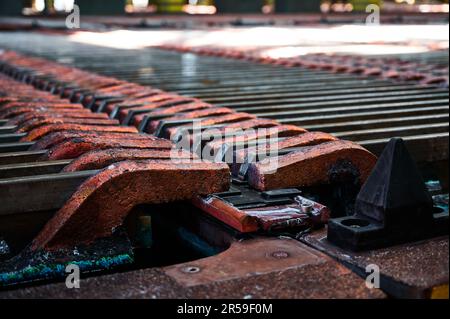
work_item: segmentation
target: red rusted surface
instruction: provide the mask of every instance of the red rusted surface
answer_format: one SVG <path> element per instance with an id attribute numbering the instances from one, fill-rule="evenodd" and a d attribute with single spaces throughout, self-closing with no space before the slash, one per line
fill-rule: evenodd
<path id="1" fill-rule="evenodd" d="M 177 120 L 190 119 L 201 118 L 220 115 L 229 114 L 235 112 L 231 109 L 222 107 L 221 108 L 217 108 L 213 107 L 215 108 L 210 108 L 202 110 L 195 111 L 179 114 L 176 115 L 168 118 L 165 120 Z"/>
<path id="2" fill-rule="evenodd" d="M 231 169 L 234 175 L 237 176 L 240 168 L 241 164 L 247 162 L 248 157 L 250 153 L 254 157 L 254 161 L 260 157 L 260 153 L 264 157 L 277 152 L 284 149 L 291 148 L 299 147 L 312 146 L 320 144 L 331 141 L 337 141 L 338 139 L 329 134 L 320 132 L 306 132 L 306 133 L 284 139 L 279 141 L 275 143 L 269 142 L 269 144 L 256 147 L 255 146 L 240 150 L 235 151 L 235 162 L 231 165 Z"/>
<path id="3" fill-rule="evenodd" d="M 107 112 L 108 114 L 114 110 L 117 106 L 122 105 L 140 104 L 145 103 L 147 99 L 148 99 L 159 94 L 164 93 L 164 92 L 160 90 L 147 87 L 141 87 L 139 91 L 131 95 L 124 96 L 117 100 L 113 101 L 105 101 L 106 104 L 102 112 Z"/>
<path id="4" fill-rule="evenodd" d="M 206 108 L 208 109 L 198 110 L 194 111 L 185 113 L 177 114 L 173 116 L 162 119 L 168 121 L 178 120 L 193 119 L 208 117 L 224 115 L 225 114 L 229 114 L 233 113 L 233 110 L 226 108 Z M 162 120 L 157 120 L 155 121 L 151 121 L 147 127 L 147 132 L 152 133 L 155 131 Z"/>
<path id="5" fill-rule="evenodd" d="M 28 132 L 39 127 L 44 125 L 57 124 L 67 124 L 72 123 L 70 124 L 91 125 L 101 125 L 99 126 L 108 125 L 117 125 L 121 124 L 116 120 L 112 119 L 96 119 L 82 118 L 60 117 L 43 117 L 39 116 L 39 117 L 26 121 L 25 123 L 21 124 L 17 131 L 18 132 Z"/>
<path id="6" fill-rule="evenodd" d="M 229 170 L 225 164 L 185 163 L 172 163 L 167 159 L 190 159 L 192 155 L 184 153 L 172 154 L 171 143 L 136 133 L 135 129 L 118 126 L 116 121 L 88 118 L 90 112 L 78 105 L 76 109 L 63 107 L 51 107 L 44 103 L 18 105 L 6 99 L 3 105 L 16 111 L 6 115 L 21 126 L 20 131 L 30 131 L 24 141 L 38 141 L 31 149 L 49 149 L 44 160 L 75 159 L 63 171 L 70 172 L 81 170 L 104 169 L 97 175 L 86 181 L 47 225 L 32 244 L 34 249 L 51 249 L 88 243 L 99 237 L 109 236 L 121 223 L 133 206 L 143 203 L 158 203 L 182 199 L 190 199 L 201 195 L 228 190 Z M 303 147 L 303 149 L 278 158 L 279 170 L 275 173 L 262 163 L 251 164 L 249 171 L 250 185 L 261 190 L 277 188 L 307 186 L 328 183 L 330 169 L 341 161 L 349 161 L 355 166 L 363 181 L 375 162 L 375 157 L 364 149 L 350 142 L 339 141 L 325 133 L 311 133 L 299 127 L 279 124 L 275 121 L 262 119 L 246 113 L 239 113 L 227 108 L 216 108 L 193 98 L 186 98 L 139 85 L 98 76 L 79 70 L 51 63 L 41 59 L 29 61 L 23 59 L 22 63 L 53 75 L 90 92 L 83 101 L 85 105 L 94 98 L 102 95 L 119 97 L 117 101 L 108 102 L 103 110 L 109 113 L 121 106 L 118 118 L 123 121 L 130 111 L 146 111 L 134 116 L 133 124 L 138 126 L 146 115 L 162 117 L 166 120 L 198 119 L 202 126 L 225 124 L 219 130 L 223 132 L 236 132 L 240 129 L 259 128 L 269 128 L 266 132 L 243 135 L 238 133 L 219 142 L 209 144 L 219 149 L 224 143 L 245 143 L 260 137 L 288 137 L 279 143 L 278 148 Z M 287 206 L 240 210 L 212 196 L 208 201 L 202 200 L 200 207 L 240 231 L 249 232 L 268 229 L 273 221 L 269 216 L 278 218 Z M 280 60 L 262 59 L 266 62 L 291 67 L 298 65 L 335 72 L 351 72 L 351 65 L 337 67 L 325 59 L 317 61 L 284 59 Z M 231 50 L 224 55 L 235 58 L 260 61 L 252 56 Z M 191 126 L 182 124 L 178 127 L 170 127 L 166 133 L 173 134 Z M 369 75 L 379 75 L 380 70 L 363 67 L 360 72 Z M 150 122 L 146 130 L 153 132 L 162 121 L 157 119 Z M 62 101 L 53 99 L 47 92 L 38 96 L 56 104 Z M 73 111 L 83 112 L 83 116 L 62 116 Z M 214 55 L 218 53 L 205 49 L 202 54 Z M 55 112 L 56 116 L 38 116 L 44 114 Z M 35 114 L 40 118 L 30 119 L 28 114 Z M 32 98 L 34 90 L 28 90 L 28 95 Z M 101 100 L 94 105 L 100 106 Z"/>
<path id="7" fill-rule="evenodd" d="M 177 114 L 186 112 L 190 111 L 206 109 L 212 107 L 209 103 L 201 102 L 194 102 L 186 104 L 178 105 L 158 110 L 152 111 L 148 113 L 144 114 L 136 115 L 134 119 L 134 124 L 139 127 L 141 123 L 145 116 L 154 116 L 169 117 Z M 149 133 L 149 125 L 143 130 Z"/>
<path id="8" fill-rule="evenodd" d="M 178 164 L 149 160 L 143 161 L 126 161 L 111 165 L 83 183 L 67 202 L 47 224 L 37 237 L 33 240 L 32 249 L 54 249 L 88 243 L 98 238 L 110 236 L 116 227 L 120 226 L 132 208 L 142 203 L 163 203 L 192 198 L 198 195 L 203 195 L 228 190 L 230 181 L 228 166 L 224 164 L 208 163 L 200 163 Z"/>
<path id="9" fill-rule="evenodd" d="M 137 129 L 133 127 L 117 126 L 101 126 L 89 125 L 67 124 L 52 124 L 50 125 L 45 125 L 37 128 L 29 132 L 28 135 L 22 138 L 21 141 L 34 141 L 39 139 L 50 133 L 60 131 L 72 130 L 79 131 L 93 131 L 102 132 L 125 133 L 137 133 Z"/>
<path id="10" fill-rule="evenodd" d="M 305 133 L 306 131 L 305 129 L 292 125 L 280 125 L 272 127 L 258 130 L 253 130 L 249 132 L 242 132 L 245 134 L 240 134 L 235 132 L 231 133 L 232 135 L 226 137 L 219 141 L 215 141 L 207 144 L 212 149 L 217 150 L 221 148 L 223 144 L 234 145 L 238 143 L 243 143 L 252 141 L 257 139 L 274 138 L 278 138 L 296 136 Z"/>
<path id="11" fill-rule="evenodd" d="M 63 107 L 55 106 L 57 107 L 47 105 L 45 106 L 31 106 L 15 107 L 2 111 L 0 111 L 0 119 L 8 119 L 24 113 L 39 111 L 44 111 L 53 112 L 69 110 L 83 110 L 74 104 L 73 106 L 69 105 Z"/>
<path id="12" fill-rule="evenodd" d="M 7 103 L 1 106 L 0 109 L 3 112 L 13 108 L 30 107 L 37 107 L 35 108 L 42 107 L 63 108 L 82 108 L 84 107 L 80 104 L 76 104 L 57 101 L 59 102 L 46 101 L 48 102 L 13 102 Z"/>
<path id="13" fill-rule="evenodd" d="M 239 123 L 233 123 L 226 125 L 222 128 L 219 129 L 222 131 L 226 131 L 228 132 L 236 130 L 244 130 L 251 129 L 266 128 L 273 127 L 281 124 L 275 120 L 267 119 L 256 118 L 250 120 L 238 122 Z"/>
<path id="14" fill-rule="evenodd" d="M 104 95 L 102 94 L 109 95 L 120 95 L 120 91 L 121 92 L 136 88 L 139 85 L 130 82 L 122 81 L 123 82 L 116 84 L 118 85 L 109 86 L 105 88 L 95 90 L 98 95 Z"/>
<path id="15" fill-rule="evenodd" d="M 83 109 L 83 111 L 74 109 L 66 110 L 56 112 L 40 111 L 36 111 L 22 114 L 15 117 L 9 119 L 7 125 L 19 126 L 28 121 L 33 119 L 37 117 L 69 118 L 78 119 L 76 118 L 85 119 L 108 119 L 107 115 L 103 113 L 93 113 L 87 109 Z"/>
<path id="16" fill-rule="evenodd" d="M 127 101 L 126 100 L 118 103 L 111 103 L 107 105 L 104 111 L 109 114 L 118 106 L 121 105 L 131 107 L 138 105 L 140 106 L 143 105 L 155 103 L 167 100 L 177 96 L 174 94 L 169 93 L 161 91 L 160 91 L 155 94 L 153 94 L 150 96 L 145 97 L 137 99 L 131 99 Z"/>
<path id="17" fill-rule="evenodd" d="M 243 149 L 235 151 L 235 162 L 231 166 L 232 171 L 234 175 L 237 175 L 240 167 L 242 163 L 246 162 L 249 153 L 256 155 L 260 153 L 265 154 L 288 148 L 302 147 L 307 146 L 311 146 L 321 144 L 327 142 L 333 141 L 337 141 L 337 138 L 327 133 L 319 132 L 305 132 L 305 133 L 295 136 L 280 140 L 275 143 L 270 142 L 269 144 L 250 147 Z"/>
<path id="18" fill-rule="evenodd" d="M 48 150 L 46 154 L 40 160 L 52 160 L 71 159 L 76 158 L 89 151 L 113 148 L 129 148 L 152 149 L 172 149 L 172 144 L 170 141 L 161 139 L 155 140 L 150 139 L 146 140 L 120 139 L 110 139 L 107 137 L 80 137 L 67 140 L 54 146 Z"/>
<path id="19" fill-rule="evenodd" d="M 173 96 L 169 98 L 164 97 L 163 99 L 158 102 L 150 103 L 146 103 L 145 105 L 134 107 L 129 108 L 121 109 L 119 113 L 119 119 L 122 123 L 130 111 L 144 110 L 148 110 L 150 111 L 157 108 L 170 107 L 168 106 L 190 103 L 196 100 L 195 99 L 178 96 Z"/>
<path id="20" fill-rule="evenodd" d="M 244 233 L 255 232 L 259 230 L 258 219 L 245 213 L 245 212 L 238 209 L 232 205 L 226 202 L 219 198 L 211 196 L 207 198 L 199 197 L 193 198 L 193 204 L 199 208 L 237 230 Z"/>
<path id="21" fill-rule="evenodd" d="M 35 144 L 30 147 L 30 150 L 41 150 L 48 149 L 62 142 L 73 138 L 90 137 L 103 137 L 109 139 L 117 139 L 122 140 L 126 139 L 131 140 L 151 140 L 156 138 L 153 136 L 144 134 L 126 133 L 101 132 L 89 131 L 77 131 L 70 130 L 66 131 L 59 131 L 52 133 L 48 134 L 42 138 L 35 142 Z"/>
<path id="22" fill-rule="evenodd" d="M 127 148 L 113 148 L 115 149 L 96 150 L 88 152 L 75 159 L 62 170 L 65 172 L 71 172 L 85 170 L 91 170 L 102 169 L 114 163 L 126 160 L 143 160 L 148 159 L 171 160 L 180 160 L 184 159 L 189 160 L 194 158 L 195 156 L 190 153 L 185 151 L 172 149 L 170 150 L 155 150 Z"/>
<path id="23" fill-rule="evenodd" d="M 310 201 L 314 206 L 315 215 L 311 218 L 302 211 L 299 202 L 294 202 L 290 204 L 274 205 L 270 205 L 262 207 L 252 208 L 244 208 L 240 209 L 229 203 L 226 200 L 214 195 L 204 197 L 198 196 L 192 201 L 194 205 L 228 225 L 242 233 L 250 233 L 260 231 L 270 231 L 274 226 L 274 229 L 285 231 L 292 227 L 286 222 L 300 219 L 304 219 L 303 229 L 311 227 L 318 228 L 319 225 L 322 226 L 328 222 L 330 215 L 329 209 L 321 204 Z"/>
<path id="24" fill-rule="evenodd" d="M 440 84 L 447 85 L 448 87 L 449 81 L 449 77 L 447 76 L 428 76 L 422 80 L 422 83 L 428 85 L 433 85 Z"/>
<path id="25" fill-rule="evenodd" d="M 331 168 L 340 162 L 351 162 L 354 167 L 359 171 L 361 184 L 365 181 L 370 173 L 376 162 L 376 157 L 371 153 L 362 147 L 355 143 L 347 141 L 333 141 L 309 147 L 305 147 L 304 150 L 294 152 L 283 156 L 279 156 L 277 160 L 265 163 L 261 162 L 251 164 L 248 173 L 248 178 L 250 185 L 259 190 L 266 190 L 282 188 L 312 186 L 326 184 L 330 183 L 329 176 Z"/>
<path id="26" fill-rule="evenodd" d="M 215 116 L 210 118 L 201 119 L 198 124 L 203 127 L 211 125 L 219 124 L 234 123 L 248 120 L 257 118 L 256 116 L 246 113 L 231 113 L 223 115 L 219 116 Z M 183 125 L 176 127 L 169 127 L 165 133 L 165 137 L 172 137 L 186 129 L 192 128 L 192 123 L 187 125 Z"/>

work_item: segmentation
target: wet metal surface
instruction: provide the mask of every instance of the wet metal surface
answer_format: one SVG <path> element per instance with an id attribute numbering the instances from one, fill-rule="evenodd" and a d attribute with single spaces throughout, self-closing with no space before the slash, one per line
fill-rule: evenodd
<path id="1" fill-rule="evenodd" d="M 357 142 L 378 154 L 392 136 L 403 137 L 418 161 L 448 160 L 448 124 L 449 106 L 447 89 L 410 83 L 403 83 L 349 74 L 332 74 L 325 71 L 267 65 L 232 59 L 166 51 L 156 49 L 124 50 L 72 42 L 63 36 L 54 36 L 35 33 L 1 33 L 0 46 L 47 58 L 94 72 L 198 98 L 218 106 L 224 106 L 263 117 L 276 119 L 282 123 L 298 125 L 309 130 L 318 130 L 334 134 L 340 138 Z M 439 53 L 399 55 L 395 57 L 405 60 L 448 66 L 448 55 Z"/>

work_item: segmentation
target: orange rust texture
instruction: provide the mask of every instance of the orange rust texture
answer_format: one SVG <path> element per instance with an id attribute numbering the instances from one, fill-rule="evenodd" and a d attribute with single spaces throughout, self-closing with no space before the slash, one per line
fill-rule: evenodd
<path id="1" fill-rule="evenodd" d="M 248 120 L 256 118 L 255 116 L 247 113 L 231 113 L 224 115 L 220 116 L 216 116 L 199 120 L 199 124 L 203 127 L 211 125 L 231 123 L 235 123 Z M 176 127 L 171 127 L 165 132 L 165 136 L 168 137 L 174 136 L 178 133 L 182 132 L 183 130 L 191 128 L 193 124 L 187 124 L 189 125 L 184 125 Z"/>
<path id="2" fill-rule="evenodd" d="M 167 100 L 176 97 L 176 95 L 171 93 L 161 91 L 153 95 L 147 97 L 136 99 L 132 99 L 128 101 L 124 101 L 120 103 L 116 104 L 112 103 L 107 105 L 105 110 L 109 115 L 117 106 L 121 105 L 131 107 L 136 105 L 140 105 L 140 106 L 148 104 L 149 105 Z"/>
<path id="3" fill-rule="evenodd" d="M 290 125 L 280 125 L 261 130 L 254 130 L 246 134 L 239 134 L 233 135 L 226 137 L 221 140 L 208 143 L 208 146 L 212 149 L 217 150 L 221 148 L 223 144 L 233 145 L 237 143 L 243 143 L 252 141 L 258 139 L 266 138 L 283 137 L 287 137 L 296 136 L 304 133 L 307 131 L 304 129 L 296 126 Z"/>
<path id="4" fill-rule="evenodd" d="M 24 123 L 18 128 L 17 132 L 23 133 L 24 132 L 28 132 L 34 129 L 44 125 L 55 124 L 69 124 L 92 125 L 119 125 L 119 122 L 117 120 L 109 119 L 96 119 L 82 118 L 60 117 L 36 117 L 35 119 L 29 120 Z"/>
<path id="5" fill-rule="evenodd" d="M 81 137 L 69 139 L 52 147 L 40 160 L 52 160 L 73 159 L 89 151 L 111 148 L 129 148 L 152 149 L 172 149 L 172 144 L 170 141 L 161 139 L 155 140 L 110 139 L 105 137 Z"/>
<path id="6" fill-rule="evenodd" d="M 273 149 L 280 150 L 290 148 L 309 146 L 320 144 L 326 142 L 339 140 L 330 134 L 316 131 L 317 132 L 307 132 L 280 140 L 275 144 L 263 145 L 256 147 L 249 147 L 244 150 L 240 150 L 236 152 L 236 158 L 241 161 L 245 159 L 246 155 L 250 152 L 258 153 L 259 152 L 267 152 Z"/>
<path id="7" fill-rule="evenodd" d="M 167 99 L 165 98 L 159 102 L 149 103 L 147 103 L 141 106 L 134 107 L 123 109 L 120 110 L 119 115 L 119 120 L 122 122 L 127 116 L 130 111 L 135 110 L 146 110 L 150 111 L 157 108 L 171 106 L 175 104 L 188 103 L 195 101 L 195 99 L 178 96 L 173 96 Z"/>
<path id="8" fill-rule="evenodd" d="M 275 126 L 280 125 L 280 123 L 274 120 L 268 119 L 256 118 L 254 119 L 248 120 L 236 123 L 232 123 L 224 126 L 224 127 L 219 130 L 224 131 L 226 131 L 225 130 L 229 132 L 235 130 L 257 129 L 260 128 L 267 128 Z"/>
<path id="9" fill-rule="evenodd" d="M 86 170 L 93 170 L 102 169 L 114 163 L 126 160 L 142 160 L 149 159 L 172 160 L 184 159 L 189 160 L 194 158 L 195 156 L 188 152 L 180 150 L 151 150 L 145 149 L 123 148 L 112 148 L 114 149 L 97 150 L 91 151 L 84 154 L 75 159 L 62 170 L 65 172 L 70 172 Z"/>
<path id="10" fill-rule="evenodd" d="M 12 125 L 19 126 L 26 122 L 35 118 L 69 118 L 74 119 L 78 118 L 83 119 L 108 119 L 108 116 L 104 113 L 92 113 L 87 109 L 83 109 L 86 111 L 81 112 L 75 109 L 71 109 L 69 110 L 65 110 L 56 112 L 40 111 L 36 111 L 22 114 L 15 117 L 9 119 L 7 125 Z"/>
<path id="11" fill-rule="evenodd" d="M 256 189 L 261 190 L 268 190 L 281 188 L 300 187 L 329 184 L 329 171 L 335 164 L 341 161 L 349 161 L 359 170 L 361 183 L 365 181 L 370 173 L 376 162 L 376 157 L 371 153 L 362 147 L 352 142 L 339 140 L 304 148 L 304 150 L 298 151 L 279 157 L 276 166 L 260 162 L 251 164 L 248 173 L 248 180 L 250 185 Z"/>
<path id="12" fill-rule="evenodd" d="M 88 244 L 98 238 L 110 236 L 117 227 L 121 225 L 123 221 L 134 206 L 145 203 L 165 203 L 173 201 L 191 199 L 196 196 L 224 191 L 229 188 L 229 170 L 226 164 L 200 163 L 178 164 L 149 160 L 144 161 L 126 161 L 111 165 L 83 183 L 73 195 L 48 223 L 32 243 L 32 249 L 55 249 L 82 244 Z"/>
<path id="13" fill-rule="evenodd" d="M 140 104 L 144 103 L 153 97 L 164 93 L 163 91 L 146 87 L 141 87 L 141 88 L 140 92 L 131 96 L 125 96 L 120 99 L 120 101 L 107 102 L 103 112 L 110 113 L 118 106 L 121 105 L 133 105 Z"/>
<path id="14" fill-rule="evenodd" d="M 16 101 L 18 102 L 13 102 L 7 103 L 1 106 L 0 109 L 2 112 L 13 108 L 30 107 L 37 107 L 35 108 L 42 107 L 64 108 L 83 108 L 82 104 L 77 104 L 67 103 L 67 101 L 61 102 L 60 101 L 56 102 L 51 101 L 39 102 L 28 102 Z"/>
<path id="15" fill-rule="evenodd" d="M 183 113 L 179 113 L 169 117 L 162 119 L 168 121 L 177 120 L 194 119 L 206 117 L 218 116 L 223 115 L 235 113 L 231 109 L 227 108 L 208 108 L 201 110 L 196 110 L 191 112 Z M 160 119 L 156 121 L 151 121 L 147 128 L 149 133 L 153 133 L 157 128 L 161 121 Z"/>
<path id="16" fill-rule="evenodd" d="M 203 102 L 194 102 L 186 104 L 178 105 L 161 109 L 156 110 L 148 113 L 136 115 L 134 119 L 135 126 L 139 126 L 143 120 L 145 116 L 160 116 L 166 118 L 175 115 L 179 113 L 183 113 L 191 111 L 198 110 L 206 109 L 212 107 L 210 104 Z M 145 131 L 150 132 L 151 128 L 149 124 L 145 129 Z"/>
<path id="17" fill-rule="evenodd" d="M 255 155 L 260 154 L 267 155 L 271 152 L 288 148 L 311 146 L 320 144 L 331 141 L 337 141 L 337 138 L 327 133 L 319 132 L 305 132 L 305 133 L 278 141 L 276 144 L 271 143 L 267 145 L 249 147 L 245 149 L 237 150 L 235 153 L 235 160 L 231 167 L 233 175 L 237 176 L 240 168 L 241 164 L 245 162 L 248 154 L 251 153 Z"/>
<path id="18" fill-rule="evenodd" d="M 266 129 L 278 126 L 281 124 L 274 120 L 255 118 L 249 120 L 245 120 L 237 122 L 225 124 L 221 127 L 215 128 L 210 130 L 211 136 L 215 136 L 215 131 L 222 136 L 231 134 L 250 129 L 255 129 L 253 130 L 265 128 Z M 190 136 L 191 146 L 194 140 L 194 135 Z M 211 143 L 209 143 L 209 147 L 211 147 Z M 217 150 L 214 146 L 214 150 L 218 151 Z M 224 143 L 219 143 L 222 144 Z"/>
<path id="19" fill-rule="evenodd" d="M 230 226 L 234 228 L 243 233 L 248 233 L 255 232 L 259 230 L 258 220 L 254 217 L 247 214 L 233 206 L 224 201 L 217 198 L 212 197 L 204 198 L 200 196 L 196 196 L 192 201 L 195 206 L 199 208 Z"/>
<path id="20" fill-rule="evenodd" d="M 100 132 L 90 131 L 77 131 L 69 130 L 67 131 L 59 131 L 52 133 L 48 134 L 44 137 L 38 140 L 35 144 L 30 147 L 30 150 L 41 150 L 48 149 L 56 145 L 72 138 L 85 137 L 101 137 L 109 139 L 130 140 L 152 140 L 157 139 L 153 136 L 145 134 L 125 133 Z"/>
<path id="21" fill-rule="evenodd" d="M 93 131 L 102 132 L 125 133 L 138 133 L 137 129 L 133 127 L 117 126 L 100 126 L 90 125 L 68 124 L 51 124 L 49 125 L 45 125 L 32 130 L 28 134 L 28 135 L 22 138 L 21 141 L 34 141 L 39 139 L 50 133 L 60 131 L 72 130 L 79 131 Z"/>
<path id="22" fill-rule="evenodd" d="M 99 95 L 118 95 L 122 92 L 124 92 L 135 89 L 140 86 L 136 84 L 123 81 L 122 83 L 104 88 L 96 90 L 96 94 Z"/>
<path id="23" fill-rule="evenodd" d="M 40 112 L 45 111 L 50 112 L 54 112 L 70 110 L 82 110 L 82 108 L 79 108 L 78 105 L 74 104 L 73 105 L 59 106 L 52 105 L 38 106 L 28 106 L 14 107 L 3 110 L 5 111 L 0 111 L 0 119 L 8 119 L 16 116 L 22 114 L 30 112 Z"/>

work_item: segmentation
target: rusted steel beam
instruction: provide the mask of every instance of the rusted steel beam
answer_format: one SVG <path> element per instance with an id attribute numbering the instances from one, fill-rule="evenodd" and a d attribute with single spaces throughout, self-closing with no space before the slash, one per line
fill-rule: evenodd
<path id="1" fill-rule="evenodd" d="M 86 109 L 83 109 L 83 111 L 74 109 L 75 110 L 69 109 L 71 110 L 57 111 L 59 112 L 37 111 L 27 113 L 11 118 L 7 121 L 7 125 L 12 125 L 19 126 L 27 121 L 31 120 L 37 117 L 60 117 L 87 119 L 108 119 L 107 115 L 103 113 L 93 113 Z"/>
<path id="2" fill-rule="evenodd" d="M 66 203 L 47 224 L 32 243 L 32 249 L 52 249 L 89 243 L 98 238 L 110 236 L 115 228 L 120 226 L 132 208 L 139 204 L 148 203 L 161 203 L 192 198 L 198 195 L 203 195 L 228 190 L 230 181 L 228 165 L 223 164 L 201 163 L 178 164 L 149 160 L 143 161 L 125 161 L 110 166 L 83 183 Z"/>
<path id="3" fill-rule="evenodd" d="M 134 121 L 134 117 L 138 114 L 148 113 L 157 108 L 162 108 L 174 106 L 191 103 L 197 101 L 196 99 L 192 98 L 178 96 L 163 101 L 158 103 L 146 104 L 141 106 L 123 109 L 119 113 L 119 119 L 122 124 L 129 125 L 136 125 Z"/>
<path id="4" fill-rule="evenodd" d="M 10 108 L 4 111 L 0 111 L 0 118 L 5 119 L 9 119 L 25 113 L 34 112 L 60 112 L 58 111 L 64 112 L 68 110 L 79 110 L 81 114 L 81 112 L 86 112 L 87 111 L 82 111 L 83 109 L 84 108 L 80 108 L 74 104 L 73 105 L 69 105 L 60 107 L 48 106 L 50 105 L 42 106 L 30 106 L 16 107 Z"/>
<path id="5" fill-rule="evenodd" d="M 111 148 L 128 148 L 151 149 L 165 149 L 170 150 L 173 146 L 170 141 L 161 139 L 156 140 L 154 139 L 143 140 L 121 139 L 110 139 L 106 136 L 102 137 L 79 137 L 66 140 L 52 147 L 40 160 L 51 160 L 72 159 L 76 158 L 85 153 L 94 150 L 99 150 Z"/>
<path id="6" fill-rule="evenodd" d="M 165 93 L 160 90 L 147 87 L 141 87 L 139 91 L 131 95 L 128 95 L 121 97 L 109 99 L 106 99 L 95 104 L 97 105 L 96 112 L 102 112 L 111 113 L 114 108 L 120 105 L 135 104 L 140 104 L 144 103 L 149 99 L 160 94 Z"/>
<path id="7" fill-rule="evenodd" d="M 245 149 L 241 149 L 234 152 L 234 161 L 231 166 L 231 168 L 233 175 L 238 176 L 241 165 L 245 163 L 249 163 L 249 155 L 253 157 L 252 161 L 257 162 L 260 154 L 264 156 L 276 156 L 277 152 L 281 151 L 285 149 L 309 146 L 312 146 L 332 141 L 337 141 L 337 138 L 327 133 L 319 132 L 305 132 L 305 133 L 291 137 L 277 140 L 274 144 L 269 141 L 266 145 L 250 146 Z M 275 154 L 271 155 L 273 151 Z"/>
<path id="8" fill-rule="evenodd" d="M 28 132 L 37 128 L 45 125 L 60 124 L 70 124 L 89 125 L 104 126 L 119 125 L 118 120 L 110 119 L 95 119 L 63 117 L 39 117 L 29 120 L 20 125 L 17 131 L 19 133 L 23 133 Z"/>
<path id="9" fill-rule="evenodd" d="M 131 85 L 120 89 L 119 90 L 115 90 L 109 93 L 106 93 L 106 95 L 102 95 L 97 91 L 92 97 L 88 97 L 83 100 L 84 104 L 90 109 L 94 111 L 99 111 L 99 109 L 104 107 L 105 103 L 111 100 L 116 99 L 132 98 L 134 96 L 140 96 L 143 91 L 142 87 L 136 84 Z"/>
<path id="10" fill-rule="evenodd" d="M 226 108 L 209 108 L 201 110 L 197 110 L 190 112 L 177 114 L 163 119 L 166 121 L 174 121 L 190 119 L 204 118 L 208 117 L 219 116 L 233 113 L 233 110 Z M 154 133 L 157 129 L 161 122 L 161 120 L 155 120 L 150 122 L 147 126 L 147 132 Z"/>
<path id="11" fill-rule="evenodd" d="M 173 98 L 177 97 L 177 95 L 172 93 L 163 92 L 161 91 L 160 93 L 136 100 L 120 103 L 116 105 L 116 104 L 107 105 L 104 111 L 109 114 L 111 118 L 117 118 L 121 110 L 123 110 L 136 107 L 140 107 L 146 105 L 151 105 L 155 103 L 158 103 L 169 100 Z"/>
<path id="12" fill-rule="evenodd" d="M 167 160 L 172 160 L 176 161 L 181 160 L 192 160 L 196 156 L 188 152 L 179 150 L 151 149 L 118 148 L 112 148 L 110 149 L 90 151 L 81 155 L 63 168 L 63 172 L 70 172 L 86 170 L 91 170 L 102 169 L 114 163 L 127 160 L 144 160 L 148 159 Z"/>
<path id="13" fill-rule="evenodd" d="M 56 102 L 49 100 L 51 101 L 39 102 L 19 102 L 21 101 L 7 103 L 2 105 L 0 108 L 0 111 L 3 112 L 9 110 L 9 109 L 25 107 L 35 107 L 37 108 L 42 107 L 63 108 L 83 108 L 83 106 L 79 104 L 67 103 L 67 101 L 56 101 Z"/>
<path id="14" fill-rule="evenodd" d="M 220 149 L 224 145 L 234 145 L 239 143 L 243 143 L 254 140 L 259 139 L 266 139 L 278 137 L 288 137 L 297 136 L 307 132 L 306 130 L 297 126 L 291 125 L 279 125 L 268 128 L 260 130 L 253 130 L 249 132 L 245 132 L 233 131 L 225 136 L 222 140 L 211 142 L 207 144 L 211 149 L 216 150 Z"/>
<path id="15" fill-rule="evenodd" d="M 135 126 L 139 127 L 139 131 L 148 132 L 148 128 L 149 122 L 169 117 L 174 116 L 179 113 L 183 113 L 191 111 L 207 109 L 213 106 L 209 104 L 204 102 L 194 102 L 192 103 L 169 107 L 162 109 L 157 109 L 149 113 L 145 114 L 140 114 L 135 116 L 134 121 Z"/>
<path id="16" fill-rule="evenodd" d="M 259 118 L 254 118 L 256 119 L 253 119 L 236 123 L 227 124 L 220 128 L 221 131 L 225 131 L 242 130 L 252 129 L 265 128 L 273 127 L 279 125 L 280 123 L 275 120 Z"/>
<path id="17" fill-rule="evenodd" d="M 260 162 L 251 164 L 248 173 L 248 180 L 251 186 L 259 190 L 267 190 L 279 188 L 310 186 L 325 184 L 330 184 L 334 170 L 338 170 L 340 165 L 347 163 L 354 168 L 355 174 L 359 175 L 359 180 L 361 184 L 366 180 L 376 162 L 376 157 L 371 153 L 362 147 L 354 143 L 347 141 L 333 141 L 309 147 L 306 147 L 302 150 L 278 157 L 277 161 L 270 161 L 266 163 Z"/>
<path id="18" fill-rule="evenodd" d="M 228 114 L 205 118 L 199 118 L 198 123 L 201 127 L 205 127 L 218 124 L 225 124 L 241 122 L 257 118 L 256 116 L 246 113 L 238 113 L 234 112 Z M 184 131 L 192 129 L 192 124 L 187 124 L 174 125 L 170 127 L 165 128 L 165 121 L 162 121 L 154 135 L 169 138 L 178 136 L 179 134 L 183 134 Z M 192 119 L 193 121 L 196 119 Z"/>
<path id="19" fill-rule="evenodd" d="M 156 138 L 152 136 L 144 134 L 124 133 L 103 132 L 89 131 L 80 131 L 68 130 L 66 131 L 60 131 L 48 134 L 44 137 L 40 139 L 31 146 L 29 150 L 45 150 L 65 141 L 73 138 L 92 137 L 103 137 L 112 140 L 118 139 L 121 140 L 125 139 L 132 140 L 153 140 Z"/>
<path id="20" fill-rule="evenodd" d="M 112 133 L 138 133 L 137 129 L 133 127 L 119 126 L 101 126 L 89 125 L 67 124 L 52 124 L 39 127 L 30 131 L 28 135 L 20 141 L 34 141 L 40 139 L 48 134 L 55 132 L 68 130 L 83 131 L 111 132 Z"/>

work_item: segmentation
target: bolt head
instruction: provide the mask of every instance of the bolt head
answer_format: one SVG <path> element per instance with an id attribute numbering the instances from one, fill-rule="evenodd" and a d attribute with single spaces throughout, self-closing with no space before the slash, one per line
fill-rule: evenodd
<path id="1" fill-rule="evenodd" d="M 285 251 L 276 251 L 271 254 L 272 257 L 278 259 L 284 259 L 289 257 L 289 253 Z"/>
<path id="2" fill-rule="evenodd" d="M 201 269 L 199 267 L 195 266 L 186 266 L 181 269 L 182 272 L 188 274 L 194 274 L 200 272 Z"/>

